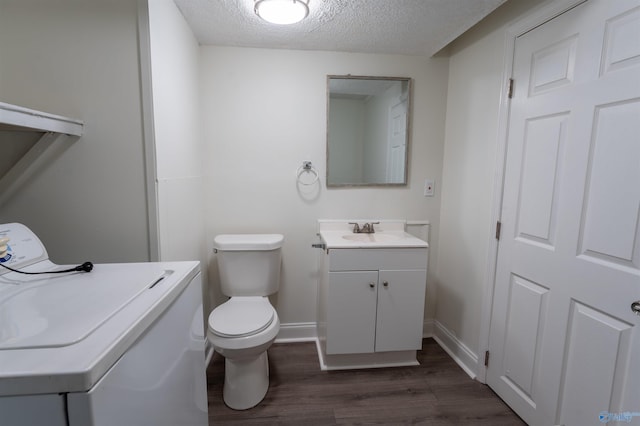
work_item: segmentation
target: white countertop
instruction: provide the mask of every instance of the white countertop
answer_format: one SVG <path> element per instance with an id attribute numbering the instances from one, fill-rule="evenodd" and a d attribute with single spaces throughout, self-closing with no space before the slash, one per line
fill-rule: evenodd
<path id="1" fill-rule="evenodd" d="M 374 248 L 428 248 L 428 243 L 404 231 L 405 225 L 404 221 L 351 220 L 347 221 L 329 221 L 322 220 L 318 222 L 319 236 L 326 245 L 327 249 Z M 354 225 L 348 222 L 357 222 L 361 227 L 364 223 L 381 222 L 374 225 L 375 232 L 370 234 L 364 233 L 354 233 L 353 230 Z"/>

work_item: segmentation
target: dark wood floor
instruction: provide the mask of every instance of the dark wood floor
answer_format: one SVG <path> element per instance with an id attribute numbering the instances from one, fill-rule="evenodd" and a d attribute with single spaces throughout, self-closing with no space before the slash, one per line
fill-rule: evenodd
<path id="1" fill-rule="evenodd" d="M 521 419 L 485 385 L 470 379 L 433 339 L 424 339 L 423 348 L 417 356 L 421 366 L 341 371 L 320 371 L 315 343 L 274 344 L 268 351 L 270 367 L 270 387 L 264 400 L 254 408 L 244 411 L 235 411 L 225 406 L 222 397 L 224 370 L 224 359 L 216 353 L 207 373 L 209 409 L 209 424 L 214 425 L 226 424 L 245 425 L 354 425 L 361 424 L 396 425 L 408 424 L 431 425 L 524 425 Z"/>

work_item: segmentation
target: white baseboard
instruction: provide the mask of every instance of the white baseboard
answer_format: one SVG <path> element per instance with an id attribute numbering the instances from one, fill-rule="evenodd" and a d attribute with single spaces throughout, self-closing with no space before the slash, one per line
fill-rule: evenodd
<path id="1" fill-rule="evenodd" d="M 439 321 L 432 319 L 425 319 L 423 325 L 423 338 L 433 338 L 472 379 L 476 379 L 479 359 L 477 354 L 472 351 Z M 316 322 L 308 322 L 306 323 L 284 323 L 280 325 L 280 330 L 276 339 L 275 343 L 312 342 L 316 342 L 317 338 Z M 214 351 L 210 348 L 210 354 Z M 210 361 L 210 355 L 207 357 Z"/>
<path id="2" fill-rule="evenodd" d="M 472 351 L 449 330 L 444 325 L 438 321 L 434 319 L 434 329 L 433 338 L 472 379 L 476 379 L 479 359 L 477 354 Z"/>
<path id="3" fill-rule="evenodd" d="M 433 338 L 471 378 L 475 379 L 478 363 L 478 355 L 473 352 L 440 322 L 433 319 L 425 319 L 423 326 L 423 338 Z M 284 323 L 280 325 L 280 330 L 276 339 L 276 343 L 311 342 L 315 342 L 317 338 L 316 322 L 307 322 L 305 323 Z"/>
<path id="4" fill-rule="evenodd" d="M 276 343 L 304 342 L 315 341 L 317 338 L 316 322 L 308 322 L 306 323 L 282 323 L 280 326 L 280 330 L 276 339 Z M 423 325 L 423 338 L 429 338 L 434 336 L 435 321 L 432 319 L 425 319 Z"/>
<path id="5" fill-rule="evenodd" d="M 423 325 L 423 338 L 430 338 L 434 336 L 434 329 L 435 323 L 434 319 L 425 319 Z"/>
<path id="6" fill-rule="evenodd" d="M 306 342 L 315 341 L 317 337 L 316 324 L 315 322 L 309 322 L 307 323 L 285 323 L 280 325 L 280 330 L 275 342 L 279 343 Z"/>
<path id="7" fill-rule="evenodd" d="M 308 322 L 306 323 L 285 323 L 281 324 L 279 333 L 275 341 L 279 343 L 315 341 L 317 338 L 316 322 Z M 435 320 L 431 319 L 425 319 L 423 325 L 423 338 L 435 337 Z"/>

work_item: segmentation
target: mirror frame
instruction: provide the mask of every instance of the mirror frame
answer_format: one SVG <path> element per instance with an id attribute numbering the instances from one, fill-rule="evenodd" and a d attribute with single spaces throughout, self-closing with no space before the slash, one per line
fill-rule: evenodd
<path id="1" fill-rule="evenodd" d="M 409 77 L 362 76 L 349 74 L 347 75 L 327 75 L 326 82 L 326 165 L 325 181 L 327 188 L 343 188 L 354 187 L 358 188 L 367 187 L 404 187 L 408 186 L 409 170 L 409 162 L 411 147 L 413 104 L 413 79 Z M 389 80 L 407 83 L 407 106 L 406 129 L 406 143 L 404 163 L 404 177 L 403 182 L 399 183 L 329 183 L 329 124 L 331 95 L 330 86 L 331 79 L 374 80 Z"/>

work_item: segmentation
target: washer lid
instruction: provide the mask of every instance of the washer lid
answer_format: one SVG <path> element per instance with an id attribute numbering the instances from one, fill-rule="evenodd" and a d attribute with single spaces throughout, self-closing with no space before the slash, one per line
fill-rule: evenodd
<path id="1" fill-rule="evenodd" d="M 167 272 L 157 267 L 148 268 L 125 265 L 116 268 L 97 265 L 92 273 L 44 276 L 36 278 L 6 274 L 0 278 L 0 350 L 11 349 L 27 349 L 61 347 L 76 344 L 86 338 L 112 317 L 160 279 Z"/>
<path id="2" fill-rule="evenodd" d="M 232 297 L 230 300 L 219 306 L 210 314 L 208 321 L 208 326 L 211 331 L 217 335 L 224 337 L 240 337 L 255 334 L 260 332 L 267 328 L 272 322 L 274 318 L 274 309 L 266 297 Z"/>
<path id="3" fill-rule="evenodd" d="M 214 240 L 215 248 L 224 251 L 255 250 L 272 250 L 281 248 L 284 240 L 284 236 L 280 234 L 223 234 L 215 237 Z"/>
<path id="4" fill-rule="evenodd" d="M 124 353 L 131 348 L 152 324 L 163 329 L 157 322 L 168 309 L 176 309 L 180 312 L 189 312 L 185 320 L 190 322 L 197 302 L 192 300 L 185 305 L 177 300 L 188 291 L 192 295 L 199 292 L 201 280 L 199 262 L 195 261 L 180 262 L 109 264 L 95 264 L 91 273 L 25 276 L 14 272 L 0 276 L 0 339 L 4 346 L 0 348 L 0 402 L 4 396 L 85 392 L 94 387 Z M 25 268 L 30 271 L 45 270 L 59 267 L 46 261 L 46 265 L 35 264 Z M 64 268 L 72 266 L 59 265 Z"/>

